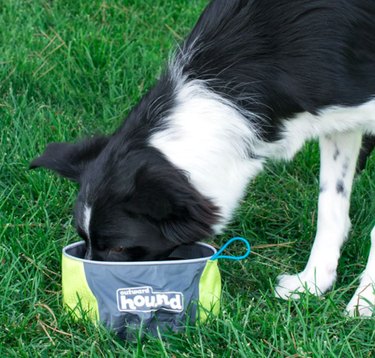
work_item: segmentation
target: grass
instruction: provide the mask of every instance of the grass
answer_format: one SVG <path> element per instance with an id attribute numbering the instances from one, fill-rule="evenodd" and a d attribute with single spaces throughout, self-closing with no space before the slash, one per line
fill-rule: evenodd
<path id="1" fill-rule="evenodd" d="M 53 1 L 31 0 L 0 0 L 0 356 L 5 357 L 89 356 L 96 357 L 126 356 L 147 357 L 371 357 L 375 355 L 374 320 L 350 319 L 341 314 L 355 289 L 356 279 L 365 266 L 370 244 L 369 234 L 373 225 L 375 161 L 369 161 L 367 170 L 356 179 L 351 212 L 353 227 L 350 239 L 345 246 L 339 267 L 339 278 L 333 290 L 321 298 L 306 295 L 299 301 L 281 301 L 273 298 L 272 287 L 278 274 L 286 271 L 294 274 L 304 267 L 312 244 L 316 222 L 316 207 L 319 161 L 318 149 L 315 143 L 308 144 L 292 163 L 274 163 L 249 186 L 248 193 L 233 223 L 222 237 L 215 239 L 218 245 L 233 235 L 247 236 L 254 246 L 254 252 L 248 260 L 238 263 L 222 262 L 223 289 L 222 310 L 219 317 L 202 326 L 188 327 L 186 334 L 166 335 L 164 340 L 151 337 L 137 343 L 123 342 L 110 333 L 87 322 L 74 322 L 62 308 L 60 260 L 62 246 L 78 240 L 73 230 L 71 212 L 77 190 L 76 186 L 45 171 L 27 171 L 28 163 L 51 141 L 68 141 L 97 132 L 109 133 L 119 125 L 130 109 L 154 82 L 173 46 L 185 35 L 196 20 L 206 0 L 59 0 Z"/>

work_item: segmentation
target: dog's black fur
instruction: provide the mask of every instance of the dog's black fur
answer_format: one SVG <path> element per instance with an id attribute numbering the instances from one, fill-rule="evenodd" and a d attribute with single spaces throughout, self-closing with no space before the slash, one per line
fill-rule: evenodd
<path id="1" fill-rule="evenodd" d="M 87 259 L 104 260 L 144 260 L 164 258 L 178 245 L 206 238 L 214 233 L 213 227 L 219 219 L 219 211 L 206 195 L 197 191 L 191 183 L 187 174 L 177 168 L 159 151 L 148 144 L 151 135 L 168 127 L 164 119 L 176 105 L 176 70 L 188 79 L 202 81 L 213 92 L 226 99 L 243 113 L 252 113 L 262 120 L 252 123 L 263 140 L 270 143 L 280 138 L 282 121 L 302 112 L 317 113 L 326 106 L 339 105 L 357 105 L 370 99 L 375 93 L 375 5 L 373 0 L 214 0 L 207 7 L 189 36 L 176 53 L 172 66 L 168 67 L 157 83 L 133 110 L 120 128 L 112 136 L 91 138 L 77 144 L 59 143 L 50 144 L 43 155 L 31 162 L 31 168 L 45 167 L 79 183 L 80 187 L 75 213 L 78 232 L 88 243 Z M 84 205 L 92 207 L 89 238 L 83 227 Z M 249 149 L 249 158 L 253 155 Z"/>
<path id="2" fill-rule="evenodd" d="M 375 39 L 374 2 L 370 0 L 336 0 L 332 1 L 318 0 L 244 0 L 226 1 L 212 1 L 185 42 L 183 53 L 196 49 L 190 60 L 183 66 L 183 70 L 191 77 L 207 81 L 209 87 L 238 106 L 261 116 L 263 120 L 259 128 L 265 140 L 270 141 L 279 139 L 281 120 L 290 117 L 299 112 L 306 112 L 316 113 L 325 106 L 336 105 L 356 105 L 373 96 L 375 92 L 374 58 L 375 50 Z"/>

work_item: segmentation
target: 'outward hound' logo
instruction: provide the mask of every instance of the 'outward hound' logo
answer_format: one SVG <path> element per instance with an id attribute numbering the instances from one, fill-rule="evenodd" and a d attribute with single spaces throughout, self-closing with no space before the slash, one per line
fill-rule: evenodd
<path id="1" fill-rule="evenodd" d="M 147 312 L 161 310 L 176 312 L 183 312 L 183 294 L 180 292 L 154 292 L 152 287 L 147 286 L 145 287 L 123 288 L 117 290 L 117 302 L 119 311 L 124 312 L 131 312 L 138 311 Z"/>

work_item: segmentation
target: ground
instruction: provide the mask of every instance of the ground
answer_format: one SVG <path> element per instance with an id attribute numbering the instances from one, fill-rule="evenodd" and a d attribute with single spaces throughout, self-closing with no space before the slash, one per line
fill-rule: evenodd
<path id="1" fill-rule="evenodd" d="M 0 355 L 8 357 L 47 356 L 82 356 L 105 357 L 121 355 L 143 357 L 310 357 L 317 356 L 370 357 L 375 355 L 375 338 L 374 321 L 346 317 L 342 312 L 355 290 L 359 273 L 364 269 L 370 245 L 370 233 L 374 220 L 375 158 L 370 160 L 365 171 L 355 181 L 351 212 L 353 227 L 338 267 L 338 280 L 332 291 L 319 298 L 309 295 L 304 296 L 298 301 L 285 301 L 274 298 L 273 286 L 278 275 L 283 272 L 296 273 L 304 268 L 312 243 L 316 222 L 319 159 L 317 143 L 309 143 L 292 163 L 271 163 L 265 172 L 249 185 L 248 192 L 233 222 L 221 237 L 211 241 L 218 246 L 232 236 L 246 236 L 253 245 L 253 252 L 247 260 L 240 262 L 221 261 L 223 288 L 222 309 L 219 317 L 202 326 L 188 327 L 185 334 L 165 336 L 163 340 L 150 337 L 137 343 L 123 342 L 110 333 L 87 322 L 74 322 L 61 306 L 61 248 L 77 239 L 72 224 L 72 208 L 77 190 L 76 186 L 45 171 L 28 171 L 28 163 L 51 141 L 75 140 L 83 136 L 99 132 L 109 133 L 119 125 L 130 109 L 157 78 L 170 51 L 181 39 L 196 20 L 206 1 L 202 0 L 84 0 L 58 0 L 54 1 L 28 0 L 1 0 L 0 5 L 0 308 Z M 231 253 L 239 253 L 242 246 L 237 246 Z"/>

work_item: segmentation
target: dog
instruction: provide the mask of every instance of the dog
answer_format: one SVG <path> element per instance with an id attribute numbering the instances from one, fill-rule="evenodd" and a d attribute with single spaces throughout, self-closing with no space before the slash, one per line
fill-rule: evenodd
<path id="1" fill-rule="evenodd" d="M 179 245 L 201 240 L 222 232 L 245 193 L 246 186 L 263 168 L 267 160 L 291 160 L 307 140 L 319 139 L 321 162 L 317 231 L 310 257 L 304 270 L 298 274 L 280 276 L 274 293 L 281 298 L 295 297 L 306 290 L 319 296 L 330 289 L 335 281 L 340 249 L 350 230 L 349 202 L 354 174 L 364 135 L 375 135 L 375 2 L 371 0 L 214 0 L 209 3 L 191 32 L 172 56 L 156 84 L 144 96 L 115 133 L 86 139 L 74 144 L 66 143 L 50 143 L 43 154 L 31 163 L 30 168 L 44 167 L 80 184 L 80 189 L 74 212 L 78 234 L 86 241 L 86 260 L 162 260 Z M 371 248 L 367 266 L 362 275 L 359 286 L 347 308 L 348 313 L 371 316 L 375 299 L 375 227 L 371 235 Z M 374 146 L 373 137 L 366 137 L 368 153 Z"/>

